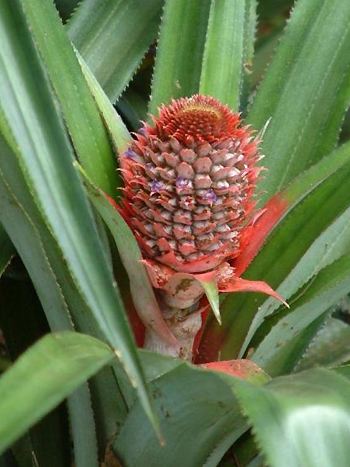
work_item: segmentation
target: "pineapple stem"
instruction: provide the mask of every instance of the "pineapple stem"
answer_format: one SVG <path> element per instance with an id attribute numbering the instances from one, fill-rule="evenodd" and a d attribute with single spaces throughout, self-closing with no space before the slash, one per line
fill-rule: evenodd
<path id="1" fill-rule="evenodd" d="M 181 358 L 188 361 L 192 361 L 192 350 L 195 337 L 200 329 L 202 324 L 201 313 L 196 311 L 198 308 L 198 301 L 193 305 L 185 309 L 174 308 L 168 306 L 163 303 L 160 304 L 163 316 L 169 328 L 178 341 L 179 345 L 177 346 L 173 346 L 164 340 L 158 335 L 150 330 L 146 332 L 144 348 L 160 354 Z"/>

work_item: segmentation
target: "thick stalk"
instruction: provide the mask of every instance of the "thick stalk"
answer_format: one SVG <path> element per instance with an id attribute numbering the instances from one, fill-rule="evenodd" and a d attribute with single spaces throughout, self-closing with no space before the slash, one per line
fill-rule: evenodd
<path id="1" fill-rule="evenodd" d="M 164 313 L 165 321 L 173 334 L 177 339 L 179 344 L 178 348 L 169 344 L 152 331 L 147 331 L 145 341 L 144 348 L 165 355 L 181 358 L 185 360 L 192 361 L 192 350 L 195 337 L 201 327 L 202 322 L 200 312 L 193 312 L 184 316 L 186 310 L 174 309 L 169 309 Z"/>
<path id="2" fill-rule="evenodd" d="M 144 348 L 165 355 L 181 358 L 185 360 L 192 361 L 192 352 L 194 340 L 202 325 L 201 313 L 199 309 L 199 300 L 203 294 L 203 290 L 194 280 L 190 285 L 186 284 L 186 298 L 184 295 L 184 290 L 180 282 L 176 288 L 176 293 L 174 294 L 163 292 L 159 297 L 159 303 L 164 318 L 169 328 L 178 341 L 179 346 L 172 346 L 155 333 L 151 331 L 146 332 Z"/>

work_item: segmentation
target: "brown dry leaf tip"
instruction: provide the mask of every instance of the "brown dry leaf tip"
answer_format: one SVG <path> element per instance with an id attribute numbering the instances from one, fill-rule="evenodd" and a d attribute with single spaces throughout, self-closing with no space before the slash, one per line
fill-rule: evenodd
<path id="1" fill-rule="evenodd" d="M 254 208 L 253 194 L 257 178 L 261 169 L 256 164 L 259 159 L 258 146 L 250 128 L 243 126 L 238 113 L 234 113 L 227 107 L 212 97 L 195 95 L 189 98 L 174 99 L 170 105 L 161 107 L 158 117 L 153 117 L 153 125 L 144 124 L 126 152 L 122 154 L 120 163 L 124 180 L 124 197 L 121 210 L 122 214 L 134 232 L 145 257 L 168 266 L 174 270 L 189 273 L 198 273 L 212 270 L 227 260 L 237 257 L 240 252 L 240 236 Z"/>

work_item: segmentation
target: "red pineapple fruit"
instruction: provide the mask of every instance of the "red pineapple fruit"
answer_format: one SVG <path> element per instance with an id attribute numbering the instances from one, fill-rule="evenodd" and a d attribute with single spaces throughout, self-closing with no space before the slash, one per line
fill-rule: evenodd
<path id="1" fill-rule="evenodd" d="M 146 334 L 146 348 L 191 359 L 194 338 L 201 326 L 200 301 L 204 293 L 203 285 L 211 283 L 220 291 L 234 291 L 247 290 L 264 292 L 281 299 L 266 283 L 243 280 L 235 275 L 235 261 L 241 253 L 242 239 L 246 242 L 255 206 L 253 197 L 256 183 L 261 168 L 256 165 L 261 158 L 258 147 L 259 141 L 248 127 L 242 125 L 239 115 L 212 97 L 199 95 L 175 100 L 169 105 L 161 107 L 158 118 L 153 118 L 153 125 L 144 124 L 126 152 L 121 155 L 120 164 L 124 180 L 124 195 L 120 211 L 135 234 L 144 256 L 144 262 L 153 286 L 157 289 L 164 317 L 180 345 L 176 350 L 153 333 Z"/>

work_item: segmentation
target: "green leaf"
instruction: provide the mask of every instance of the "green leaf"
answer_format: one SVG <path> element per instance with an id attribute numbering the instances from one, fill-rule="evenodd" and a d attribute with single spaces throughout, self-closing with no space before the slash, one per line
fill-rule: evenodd
<path id="1" fill-rule="evenodd" d="M 346 364 L 333 369 L 334 372 L 343 376 L 346 378 L 350 379 L 350 364 Z"/>
<path id="2" fill-rule="evenodd" d="M 350 142 L 346 142 L 306 170 L 297 177 L 291 181 L 285 189 L 281 193 L 277 195 L 288 201 L 288 204 L 292 207 L 301 199 L 315 188 L 322 182 L 342 167 L 346 167 L 346 165 L 350 160 Z"/>
<path id="3" fill-rule="evenodd" d="M 89 86 L 90 90 L 94 97 L 97 105 L 108 130 L 113 144 L 115 148 L 120 154 L 126 150 L 132 138 L 124 123 L 112 105 L 99 83 L 78 51 L 76 51 L 82 70 Z"/>
<path id="4" fill-rule="evenodd" d="M 76 388 L 114 358 L 114 353 L 107 345 L 96 339 L 88 336 L 70 332 L 63 332 L 44 337 L 20 357 L 16 362 L 0 379 L 0 414 L 2 422 L 0 429 L 0 451 L 3 451 L 32 425 L 65 398 Z"/>
<path id="5" fill-rule="evenodd" d="M 243 66 L 245 70 L 246 74 L 251 73 L 252 62 L 254 57 L 254 52 L 256 36 L 257 20 L 257 10 L 258 4 L 257 0 L 246 0 L 245 32 L 244 37 L 244 61 Z"/>
<path id="6" fill-rule="evenodd" d="M 131 128 L 135 131 L 139 129 L 142 124 L 141 121 L 146 121 L 147 117 L 147 110 L 148 104 L 144 96 L 137 92 L 132 88 L 128 88 L 123 94 L 119 100 L 117 104 L 118 110 L 122 115 L 128 122 Z"/>
<path id="7" fill-rule="evenodd" d="M 131 79 L 147 50 L 156 38 L 163 0 L 149 0 L 145 1 L 133 0 L 83 0 L 67 24 L 67 31 L 70 38 L 83 57 L 112 102 L 116 101 Z"/>
<path id="8" fill-rule="evenodd" d="M 98 467 L 99 465 L 94 417 L 91 404 L 91 397 L 88 384 L 86 383 L 69 395 L 67 403 L 74 449 L 74 459 L 76 467 Z"/>
<path id="9" fill-rule="evenodd" d="M 111 149 L 106 131 L 81 70 L 73 49 L 51 0 L 34 0 L 30 2 L 23 0 L 19 0 L 36 46 L 44 63 L 52 85 L 57 95 L 74 147 L 81 162 L 96 184 L 106 192 L 111 195 L 115 194 L 115 189 L 117 185 L 115 157 Z"/>
<path id="10" fill-rule="evenodd" d="M 290 374 L 296 372 L 297 366 L 303 355 L 314 338 L 330 317 L 330 310 L 327 309 L 312 321 L 308 324 L 304 323 L 304 327 L 289 338 L 287 342 L 281 342 L 281 346 L 277 346 L 276 351 L 276 358 L 271 366 L 273 376 Z M 272 327 L 278 320 L 284 318 L 277 312 L 275 319 L 272 316 L 271 321 L 268 319 L 255 338 L 252 342 L 252 348 L 255 344 L 258 348 L 259 343 L 263 340 L 264 336 L 268 334 Z"/>
<path id="11" fill-rule="evenodd" d="M 257 348 L 251 358 L 260 366 L 271 375 L 279 374 L 284 371 L 284 362 L 288 355 L 284 352 L 284 348 L 291 340 L 296 338 L 303 330 L 343 297 L 350 291 L 350 255 L 344 255 L 338 260 L 321 270 L 320 273 L 305 286 L 305 291 L 291 308 L 290 311 L 276 323 Z"/>
<path id="12" fill-rule="evenodd" d="M 21 179 L 16 181 L 12 170 L 11 180 L 17 193 L 5 191 L 6 183 L 2 178 L 0 185 L 0 208 L 2 219 L 30 275 L 42 303 L 48 321 L 52 330 L 72 329 L 72 319 L 79 330 L 103 338 L 89 308 L 82 299 L 80 294 L 72 280 L 70 274 L 55 241 L 47 230 L 30 197 L 25 189 L 25 182 Z M 116 425 L 125 414 L 122 410 L 119 391 L 114 377 L 110 368 L 106 368 L 95 377 L 91 383 L 91 387 L 95 410 L 94 414 L 99 431 L 98 434 L 103 446 L 116 431 Z M 71 419 L 73 433 L 83 424 L 83 436 L 86 440 L 86 431 L 92 425 L 85 423 L 85 419 L 91 416 L 85 406 L 84 415 L 78 418 L 78 427 L 75 423 L 75 419 Z M 3 153 L 7 172 L 10 168 L 15 158 L 12 152 Z M 18 321 L 19 304 L 13 309 Z M 29 305 L 27 300 L 26 305 L 26 316 L 28 315 Z M 109 400 L 108 404 L 101 404 L 102 400 Z M 105 395 L 105 391 L 109 391 L 108 399 Z M 85 450 L 86 456 L 91 451 Z M 90 442 L 89 449 L 94 447 Z M 115 396 L 110 399 L 111 392 Z M 16 335 L 18 335 L 18 322 Z M 5 151 L 2 146 L 1 152 Z"/>
<path id="13" fill-rule="evenodd" d="M 298 289 L 318 274 L 321 269 L 349 251 L 350 243 L 350 207 L 345 212 L 318 237 L 297 264 L 285 278 L 278 288 L 278 292 L 288 300 L 292 295 L 297 293 Z M 280 305 L 275 301 L 266 300 L 258 310 L 252 322 L 240 352 L 240 357 L 244 354 L 253 335 L 266 318 L 272 314 Z M 291 305 L 295 302 L 292 298 Z"/>
<path id="14" fill-rule="evenodd" d="M 348 399 L 350 383 L 341 377 L 325 370 L 316 370 L 273 380 L 264 386 L 256 386 L 248 382 L 224 374 L 208 372 L 184 363 L 174 366 L 174 360 L 141 352 L 145 369 L 149 366 L 154 377 L 151 387 L 157 398 L 157 406 L 161 414 L 161 425 L 167 444 L 160 450 L 147 426 L 139 404 L 135 404 L 113 446 L 120 457 L 128 466 L 147 465 L 187 466 L 202 465 L 214 467 L 218 465 L 223 455 L 239 437 L 239 425 L 242 433 L 246 428 L 238 412 L 237 401 L 253 426 L 253 432 L 260 448 L 271 466 L 296 466 L 333 465 L 330 459 L 339 459 L 341 467 L 347 464 L 341 462 L 349 457 L 348 439 L 350 426 L 350 413 Z M 136 437 L 140 442 L 136 445 L 130 445 L 130 437 Z M 158 375 L 153 369 L 158 365 L 162 368 Z M 167 369 L 167 361 L 172 363 Z M 193 443 L 193 433 L 197 435 Z M 298 437 L 298 428 L 302 434 Z"/>
<path id="15" fill-rule="evenodd" d="M 233 392 L 223 375 L 194 367 L 182 362 L 172 369 L 158 376 L 151 384 L 151 389 L 156 399 L 156 405 L 160 415 L 161 428 L 166 444 L 160 449 L 155 437 L 150 430 L 139 404 L 135 403 L 119 435 L 113 444 L 115 450 L 128 467 L 143 465 L 158 465 L 190 467 L 197 465 L 215 466 L 230 446 L 246 429 Z M 173 365 L 174 360 L 159 355 L 149 360 L 142 360 L 147 374 L 147 365 L 152 364 L 152 369 L 164 360 Z M 138 443 L 130 443 L 130 438 L 137 439 Z M 195 433 L 195 442 L 192 441 Z"/>
<path id="16" fill-rule="evenodd" d="M 297 3 L 275 57 L 259 90 L 249 115 L 249 122 L 257 129 L 262 128 L 268 119 L 273 118 L 265 134 L 262 150 L 265 155 L 264 165 L 268 170 L 259 185 L 259 191 L 264 193 L 260 201 L 264 201 L 282 188 L 296 175 L 329 152 L 335 145 L 345 111 L 349 103 L 350 84 L 349 77 L 350 57 L 348 53 L 348 46 L 350 38 L 350 3 L 346 2 L 337 3 L 336 8 L 333 0 L 301 0 Z"/>
<path id="17" fill-rule="evenodd" d="M 0 283 L 0 317 L 1 327 L 6 343 L 7 350 L 12 362 L 44 334 L 49 330 L 42 308 L 32 284 L 25 277 L 20 276 L 20 270 L 17 263 L 17 276 L 7 275 Z M 63 404 L 43 418 L 40 422 L 35 424 L 27 434 L 23 436 L 12 446 L 11 451 L 14 455 L 20 467 L 34 467 L 30 458 L 26 463 L 26 457 L 36 458 L 38 465 L 49 465 L 53 467 L 63 467 L 71 462 L 71 441 L 67 436 L 67 411 Z M 84 412 L 80 417 L 82 423 L 88 414 Z"/>
<path id="18" fill-rule="evenodd" d="M 0 136 L 0 212 L 1 220 L 18 252 L 25 264 L 28 272 L 37 288 L 39 296 L 51 328 L 57 330 L 70 329 L 71 324 L 68 307 L 55 274 L 48 259 L 39 231 L 40 217 L 35 209 L 37 216 L 32 212 L 28 213 L 28 204 L 32 205 L 30 197 L 25 189 L 25 184 L 23 178 L 16 179 L 12 167 L 15 161 L 15 156 Z M 21 187 L 22 192 L 26 193 L 27 206 L 22 204 L 18 197 L 19 193 L 17 187 Z M 12 187 L 8 184 L 8 175 L 11 179 Z M 2 170 L 7 169 L 6 177 Z"/>
<path id="19" fill-rule="evenodd" d="M 268 464 L 272 467 L 315 467 L 328 467 L 334 465 L 338 467 L 347 467 L 350 454 L 349 442 L 350 428 L 350 417 L 349 402 L 350 383 L 344 378 L 329 371 L 319 369 L 273 380 L 264 387 L 257 388 L 243 381 L 236 382 L 235 392 L 244 412 L 253 426 L 253 432 L 259 448 L 263 453 Z"/>
<path id="20" fill-rule="evenodd" d="M 57 242 L 77 288 L 86 302 L 105 337 L 116 350 L 132 381 L 136 385 L 148 413 L 152 417 L 151 403 L 146 390 L 131 333 L 123 310 L 123 306 L 115 283 L 105 258 L 104 253 L 82 185 L 73 166 L 74 157 L 56 108 L 53 103 L 53 98 L 32 44 L 29 32 L 15 8 L 16 3 L 11 3 L 11 9 L 5 1 L 1 0 L 2 10 L 0 21 L 0 34 L 2 46 L 0 53 L 0 76 L 2 84 L 0 91 L 0 99 L 4 116 L 0 120 L 0 128 L 14 152 L 16 162 L 24 177 L 28 196 L 33 197 L 52 234 Z M 0 160 L 3 170 L 7 170 L 5 155 L 1 153 Z M 29 8 L 33 8 L 37 3 L 32 1 Z M 84 118 L 80 123 L 84 125 Z M 21 235 L 21 241 L 25 240 Z"/>
<path id="21" fill-rule="evenodd" d="M 48 321 L 53 329 L 73 329 L 69 310 L 62 292 L 62 286 L 53 271 L 37 228 L 38 224 L 37 219 L 34 223 L 12 192 L 3 193 L 0 185 L 0 192 L 3 200 L 10 199 L 9 206 L 1 206 L 2 213 L 5 217 L 5 223 L 9 228 L 9 232 L 15 231 L 13 238 L 15 242 L 20 241 L 19 252 L 22 256 L 25 263 L 29 264 L 28 268 L 34 283 L 38 284 L 38 292 L 42 299 L 45 308 Z M 81 406 L 89 397 L 88 385 L 84 385 L 79 390 L 79 396 L 71 395 L 68 400 L 68 405 L 77 465 L 92 466 L 97 464 L 97 458 L 94 420 L 91 406 L 84 405 L 84 410 L 81 410 Z M 12 340 L 20 339 L 21 343 L 25 340 L 19 333 L 20 310 L 25 306 L 20 302 L 16 302 L 13 313 L 16 317 L 16 328 L 12 335 Z M 29 308 L 31 304 L 28 300 L 32 297 L 26 297 L 25 308 L 25 317 L 30 312 L 32 319 L 38 322 L 38 317 L 32 314 L 35 310 Z M 16 284 L 17 296 L 21 296 L 20 284 Z M 25 329 L 26 338 L 29 333 L 28 322 Z M 6 340 L 9 345 L 11 336 L 6 335 Z M 88 440 L 88 444 L 81 443 L 81 439 Z M 11 219 L 12 224 L 8 225 L 7 216 Z M 21 236 L 25 239 L 25 244 L 20 240 Z M 81 453 L 83 453 L 82 463 L 80 464 Z M 85 455 L 88 459 L 89 463 L 85 462 Z M 1 325 L 4 331 L 4 320 Z M 17 215 L 13 212 L 17 207 Z M 74 314 L 79 313 L 78 308 Z M 78 448 L 83 444 L 83 449 Z M 6 164 L 9 165 L 9 159 Z M 76 409 L 78 406 L 78 414 Z"/>
<path id="22" fill-rule="evenodd" d="M 321 232 L 328 228 L 349 206 L 349 200 L 347 186 L 347 181 L 350 174 L 350 164 L 348 160 L 349 153 L 342 151 L 343 162 L 334 173 L 331 172 L 329 176 L 325 176 L 325 172 L 320 171 L 321 179 L 317 182 L 313 175 L 318 175 L 312 168 L 301 184 L 302 175 L 286 192 L 292 197 L 301 191 L 303 185 L 305 195 L 300 197 L 297 203 L 292 203 L 292 208 L 273 231 L 268 238 L 260 252 L 246 272 L 245 278 L 255 280 L 263 280 L 276 289 L 297 264 Z M 212 333 L 210 339 L 214 339 L 214 335 L 218 336 L 216 342 L 221 342 L 221 354 L 224 359 L 236 358 L 239 352 L 254 316 L 264 299 L 260 296 L 231 294 L 224 301 L 221 308 L 223 323 L 222 330 L 215 328 L 212 322 L 208 325 L 208 333 Z M 327 162 L 323 168 L 332 160 L 327 157 Z M 348 150 L 348 146 L 338 151 Z M 317 257 L 312 260 L 317 265 Z M 323 254 L 322 248 L 318 254 Z M 244 309 L 244 313 L 239 312 Z M 308 176 L 313 173 L 312 177 Z"/>
<path id="23" fill-rule="evenodd" d="M 158 107 L 162 104 L 168 104 L 172 98 L 176 98 L 184 96 L 191 96 L 199 91 L 199 86 L 205 40 L 210 6 L 210 0 L 179 0 L 175 1 L 166 0 L 160 31 L 154 72 L 149 110 L 150 114 L 156 114 Z"/>
<path id="24" fill-rule="evenodd" d="M 255 53 L 253 59 L 253 66 L 251 80 L 251 85 L 254 90 L 266 74 L 267 64 L 269 64 L 280 41 L 283 29 L 280 27 L 276 28 L 270 33 L 267 37 L 263 39 L 257 44 Z M 258 19 L 261 19 L 260 15 Z"/>
<path id="25" fill-rule="evenodd" d="M 257 456 L 247 464 L 247 467 L 265 467 L 264 460 L 263 462 L 263 457 L 259 455 L 260 456 Z"/>
<path id="26" fill-rule="evenodd" d="M 101 190 L 94 186 L 80 167 L 80 172 L 84 178 L 84 182 L 89 194 L 91 201 L 108 227 L 112 234 L 116 244 L 124 266 L 129 276 L 131 292 L 136 309 L 145 326 L 162 337 L 165 341 L 176 345 L 176 340 L 170 331 L 162 316 L 159 306 L 145 268 L 142 263 L 142 255 L 136 240 L 128 226 L 117 210 L 106 197 L 106 196 Z"/>
<path id="27" fill-rule="evenodd" d="M 350 325 L 336 318 L 330 318 L 312 341 L 296 368 L 297 371 L 303 370 L 317 366 L 335 366 L 350 361 Z"/>
<path id="28" fill-rule="evenodd" d="M 140 356 L 144 369 L 146 381 L 150 382 L 157 379 L 161 377 L 167 373 L 183 365 L 184 361 L 177 358 L 170 357 L 159 354 L 149 351 L 145 349 L 139 349 Z"/>
<path id="29" fill-rule="evenodd" d="M 0 189 L 0 211 L 2 219 L 30 275 L 42 304 L 48 321 L 52 330 L 72 329 L 73 323 L 80 332 L 88 333 L 103 340 L 103 335 L 90 310 L 73 281 L 70 273 L 55 240 L 47 229 L 37 209 L 27 191 L 25 181 L 14 167 L 16 158 L 5 145 L 1 146 L 0 137 L 0 151 L 3 155 L 5 162 L 1 168 L 5 170 L 7 179 L 11 180 L 12 186 L 10 192 L 6 179 L 1 178 Z M 125 413 L 123 409 L 123 401 L 114 376 L 110 368 L 106 368 L 95 377 L 91 383 L 91 387 L 94 404 L 96 422 L 98 427 L 98 436 L 103 446 L 114 434 Z M 115 395 L 112 399 L 106 397 L 106 391 Z M 100 403 L 102 399 L 109 401 L 108 405 Z M 18 305 L 14 312 L 18 316 Z M 2 178 L 5 174 L 0 171 Z"/>
<path id="30" fill-rule="evenodd" d="M 254 49 L 256 36 L 257 22 L 257 0 L 245 0 L 246 7 L 245 7 L 244 30 L 244 44 L 242 62 L 242 77 L 241 102 L 241 108 L 246 109 L 252 87 L 253 59 L 254 61 Z"/>
<path id="31" fill-rule="evenodd" d="M 11 259 L 15 253 L 15 251 L 11 241 L 8 236 L 6 232 L 0 224 L 0 278 L 3 273 L 7 267 L 11 260 Z"/>
<path id="32" fill-rule="evenodd" d="M 203 280 L 199 278 L 201 277 L 197 275 L 196 278 L 201 284 L 204 290 L 206 296 L 213 312 L 219 324 L 221 325 L 220 305 L 219 300 L 219 294 L 217 284 L 215 279 L 209 280 Z"/>
<path id="33" fill-rule="evenodd" d="M 209 17 L 201 74 L 199 90 L 201 94 L 210 95 L 217 98 L 231 107 L 235 111 L 239 110 L 240 92 L 242 87 L 243 73 L 243 65 L 245 22 L 245 18 L 246 0 L 232 2 L 232 0 L 212 0 Z"/>

